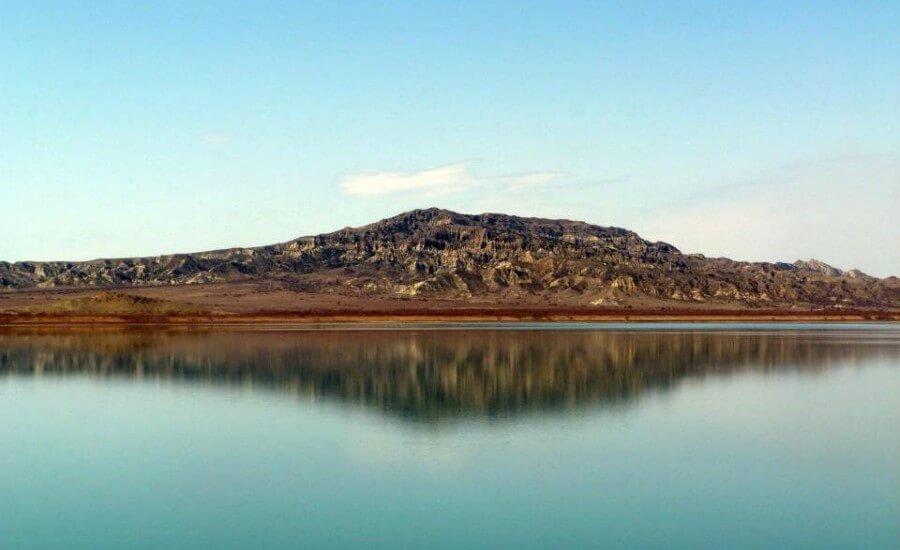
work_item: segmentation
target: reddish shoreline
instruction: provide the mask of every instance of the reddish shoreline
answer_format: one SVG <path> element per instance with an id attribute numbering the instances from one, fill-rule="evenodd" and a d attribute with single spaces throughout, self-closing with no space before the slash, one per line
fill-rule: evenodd
<path id="1" fill-rule="evenodd" d="M 639 322 L 744 322 L 755 321 L 778 322 L 900 322 L 900 310 L 867 310 L 863 309 L 829 310 L 739 310 L 717 309 L 704 310 L 692 309 L 610 309 L 606 310 L 575 308 L 410 308 L 398 310 L 371 310 L 354 312 L 345 310 L 266 311 L 235 313 L 118 314 L 34 313 L 0 313 L 0 325 L 12 326 L 33 325 L 133 324 L 210 325 L 261 324 L 278 324 L 394 322 L 439 322 L 552 321 Z"/>

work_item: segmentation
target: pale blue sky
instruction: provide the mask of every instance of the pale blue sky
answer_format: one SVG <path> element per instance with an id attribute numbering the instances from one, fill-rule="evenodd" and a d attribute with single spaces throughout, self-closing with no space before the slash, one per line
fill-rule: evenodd
<path id="1" fill-rule="evenodd" d="M 0 260 L 73 259 L 192 251 L 229 246 L 260 245 L 376 220 L 413 207 L 441 206 L 468 212 L 494 211 L 578 219 L 632 228 L 649 238 L 666 240 L 686 251 L 748 259 L 792 260 L 810 256 L 881 275 L 900 274 L 900 7 L 898 2 L 210 2 L 0 2 Z"/>

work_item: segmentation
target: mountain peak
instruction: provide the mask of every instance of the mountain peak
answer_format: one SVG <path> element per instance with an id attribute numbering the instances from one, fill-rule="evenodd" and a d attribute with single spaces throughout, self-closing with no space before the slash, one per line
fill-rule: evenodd
<path id="1" fill-rule="evenodd" d="M 793 264 L 798 268 L 823 274 L 829 276 L 839 276 L 843 274 L 842 270 L 832 266 L 820 260 L 811 257 L 809 260 L 798 260 Z"/>
<path id="2" fill-rule="evenodd" d="M 727 259 L 684 254 L 666 242 L 649 242 L 627 229 L 594 225 L 579 221 L 525 217 L 498 213 L 464 214 L 436 207 L 408 211 L 372 224 L 299 239 L 277 245 L 155 257 L 78 262 L 0 263 L 0 288 L 59 287 L 126 287 L 152 285 L 181 285 L 254 281 L 287 289 L 397 299 L 476 300 L 489 303 L 590 305 L 612 304 L 660 307 L 673 304 L 695 303 L 769 307 L 793 305 L 897 307 L 900 303 L 900 288 L 895 281 L 866 277 L 858 272 L 844 272 L 816 259 L 791 264 L 738 262 Z"/>

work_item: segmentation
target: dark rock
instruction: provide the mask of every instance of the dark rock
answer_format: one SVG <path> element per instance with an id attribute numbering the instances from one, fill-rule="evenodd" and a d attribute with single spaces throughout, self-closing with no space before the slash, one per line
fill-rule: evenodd
<path id="1" fill-rule="evenodd" d="M 527 218 L 498 214 L 467 215 L 434 208 L 410 211 L 369 225 L 257 248 L 240 248 L 156 257 L 70 262 L 0 262 L 0 288 L 84 286 L 105 287 L 212 283 L 245 280 L 280 280 L 312 292 L 335 286 L 367 295 L 458 298 L 500 298 L 561 295 L 585 304 L 618 304 L 646 300 L 771 306 L 800 304 L 821 306 L 900 307 L 900 282 L 896 278 L 878 279 L 854 270 L 845 272 L 817 260 L 782 263 L 750 263 L 683 253 L 668 243 L 646 241 L 632 231 L 574 221 Z"/>

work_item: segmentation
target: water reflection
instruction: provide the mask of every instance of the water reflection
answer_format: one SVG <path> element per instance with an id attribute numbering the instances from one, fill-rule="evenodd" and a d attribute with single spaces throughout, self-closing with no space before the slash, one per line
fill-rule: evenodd
<path id="1" fill-rule="evenodd" d="M 374 409 L 409 420 L 430 422 L 479 417 L 511 418 L 530 412 L 569 411 L 595 406 L 625 403 L 648 391 L 664 391 L 687 378 L 726 375 L 739 371 L 815 373 L 839 365 L 862 365 L 869 361 L 900 359 L 900 333 L 892 326 L 863 330 L 700 330 L 656 331 L 578 330 L 528 331 L 488 330 L 466 331 L 267 331 L 85 330 L 81 331 L 9 330 L 0 333 L 0 375 L 63 376 L 81 374 L 99 377 L 124 377 L 257 385 Z"/>

